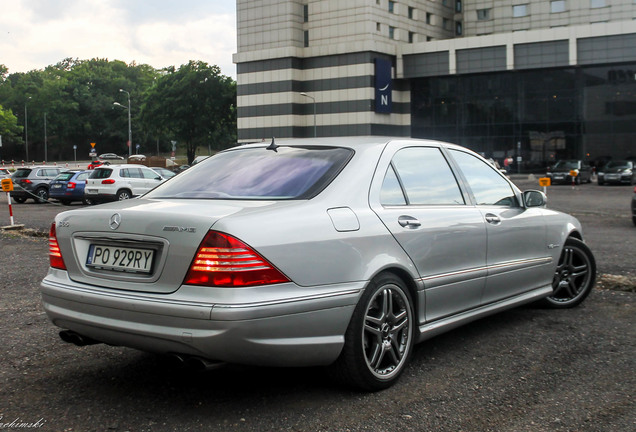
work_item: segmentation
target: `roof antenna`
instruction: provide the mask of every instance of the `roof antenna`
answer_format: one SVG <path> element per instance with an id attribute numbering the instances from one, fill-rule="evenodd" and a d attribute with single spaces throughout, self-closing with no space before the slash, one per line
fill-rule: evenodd
<path id="1" fill-rule="evenodd" d="M 272 137 L 272 139 L 271 144 L 265 149 L 268 150 L 272 150 L 276 153 L 279 146 L 275 144 L 275 137 Z"/>

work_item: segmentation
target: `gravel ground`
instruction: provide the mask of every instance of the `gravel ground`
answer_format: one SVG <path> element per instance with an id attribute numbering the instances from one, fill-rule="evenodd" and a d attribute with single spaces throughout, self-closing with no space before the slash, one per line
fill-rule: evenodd
<path id="1" fill-rule="evenodd" d="M 49 431 L 400 431 L 496 431 L 525 432 L 580 431 L 636 431 L 636 335 L 634 330 L 636 294 L 630 291 L 634 285 L 634 229 L 629 219 L 615 212 L 600 222 L 599 213 L 583 208 L 570 209 L 581 219 L 600 266 L 601 283 L 580 307 L 562 311 L 525 307 L 483 319 L 416 346 L 411 364 L 398 384 L 386 391 L 370 394 L 353 392 L 332 382 L 322 368 L 280 369 L 233 366 L 200 374 L 177 368 L 165 358 L 118 347 L 98 345 L 79 348 L 62 342 L 41 308 L 38 288 L 48 266 L 46 237 L 0 233 L 0 270 L 0 332 L 3 336 L 0 354 L 0 431 L 31 428 Z M 566 205 L 573 193 L 564 189 L 549 192 L 553 205 Z M 623 191 L 617 188 L 602 192 L 616 195 L 619 209 Z M 29 215 L 27 203 L 20 210 L 25 218 Z M 50 211 L 33 204 L 39 215 Z M 47 230 L 37 225 L 35 233 Z"/>

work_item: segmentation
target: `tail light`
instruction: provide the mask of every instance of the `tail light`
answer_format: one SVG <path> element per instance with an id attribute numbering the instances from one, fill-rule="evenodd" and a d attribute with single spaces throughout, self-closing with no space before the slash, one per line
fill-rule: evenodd
<path id="1" fill-rule="evenodd" d="M 28 179 L 23 179 L 19 181 L 21 182 L 20 183 L 24 184 L 28 184 L 33 183 Z"/>
<path id="2" fill-rule="evenodd" d="M 59 269 L 66 270 L 66 268 L 59 246 L 56 236 L 56 228 L 55 223 L 52 223 L 50 230 L 49 237 L 49 252 L 50 266 Z"/>
<path id="3" fill-rule="evenodd" d="M 184 284 L 209 286 L 230 287 L 242 287 L 289 282 L 288 278 L 243 242 L 229 235 L 210 230 L 200 245 L 184 281 Z"/>
<path id="4" fill-rule="evenodd" d="M 102 181 L 102 184 L 114 184 L 115 182 L 115 180 L 113 179 L 106 179 Z"/>
<path id="5" fill-rule="evenodd" d="M 76 183 L 72 182 L 68 182 L 67 185 L 67 189 L 75 189 L 76 185 Z"/>

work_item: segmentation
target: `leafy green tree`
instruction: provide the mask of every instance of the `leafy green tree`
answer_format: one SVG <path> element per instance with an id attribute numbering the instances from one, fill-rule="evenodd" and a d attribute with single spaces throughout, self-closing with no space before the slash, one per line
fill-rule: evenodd
<path id="1" fill-rule="evenodd" d="M 0 104 L 0 138 L 2 146 L 0 149 L 0 155 L 2 155 L 2 150 L 10 146 L 14 146 L 23 142 L 20 136 L 23 128 L 17 124 L 17 117 L 9 110 L 4 108 Z"/>
<path id="2" fill-rule="evenodd" d="M 176 70 L 172 67 L 163 70 L 163 73 L 145 95 L 145 101 L 142 106 L 141 119 L 143 125 L 149 130 L 156 130 L 173 137 L 172 139 L 185 144 L 189 164 L 195 157 L 197 147 L 202 146 L 217 150 L 236 144 L 236 84 L 231 78 L 221 75 L 220 68 L 201 61 L 191 61 Z"/>

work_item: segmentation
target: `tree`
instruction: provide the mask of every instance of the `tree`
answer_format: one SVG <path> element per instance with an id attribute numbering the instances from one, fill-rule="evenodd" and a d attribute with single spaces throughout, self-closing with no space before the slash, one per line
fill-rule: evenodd
<path id="1" fill-rule="evenodd" d="M 219 150 L 236 144 L 236 83 L 230 78 L 220 74 L 220 68 L 201 61 L 191 61 L 177 69 L 171 68 L 163 69 L 163 73 L 145 95 L 145 101 L 142 106 L 141 121 L 147 130 L 156 130 L 170 135 L 180 142 L 185 144 L 188 162 L 191 163 L 199 146 L 207 146 Z"/>

